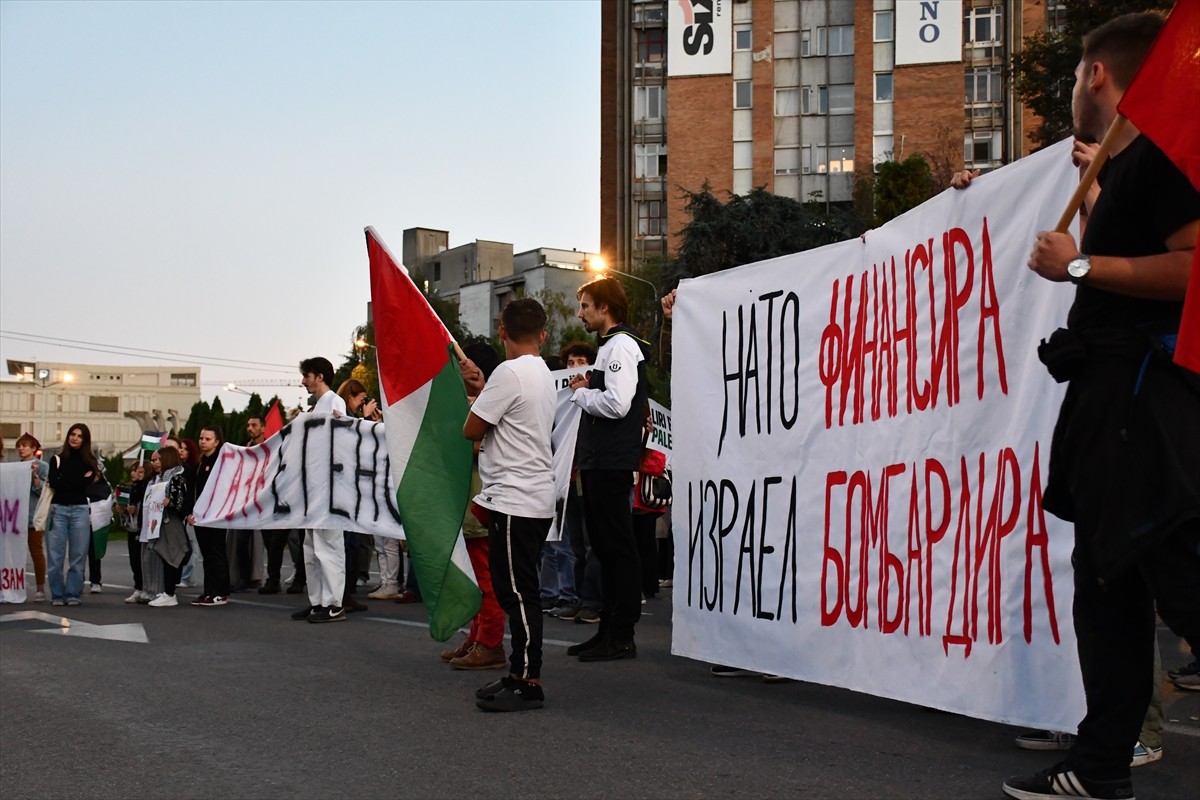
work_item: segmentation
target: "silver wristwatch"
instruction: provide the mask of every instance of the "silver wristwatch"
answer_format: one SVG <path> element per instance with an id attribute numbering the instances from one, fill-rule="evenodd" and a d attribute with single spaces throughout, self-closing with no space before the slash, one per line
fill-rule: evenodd
<path id="1" fill-rule="evenodd" d="M 1067 269 L 1069 278 L 1072 283 L 1077 285 L 1083 282 L 1089 273 L 1091 268 L 1089 257 L 1081 253 L 1067 263 Z"/>

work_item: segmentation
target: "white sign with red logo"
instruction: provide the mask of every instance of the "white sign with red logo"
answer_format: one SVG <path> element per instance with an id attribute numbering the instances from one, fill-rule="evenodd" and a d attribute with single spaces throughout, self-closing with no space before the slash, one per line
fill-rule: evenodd
<path id="1" fill-rule="evenodd" d="M 1063 392 L 1036 358 L 1037 342 L 1065 322 L 1074 287 L 1045 281 L 1025 268 L 1035 234 L 1053 227 L 1078 180 L 1066 141 L 976 180 L 966 191 L 949 190 L 860 239 L 682 282 L 675 308 L 673 389 L 675 551 L 673 653 L 847 688 L 992 720 L 1058 731 L 1074 730 L 1085 708 L 1072 626 L 1071 528 L 1042 509 L 1051 436 Z"/>

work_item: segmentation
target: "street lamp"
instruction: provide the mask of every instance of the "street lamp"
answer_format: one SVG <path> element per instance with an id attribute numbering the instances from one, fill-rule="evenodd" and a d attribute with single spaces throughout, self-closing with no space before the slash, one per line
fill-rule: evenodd
<path id="1" fill-rule="evenodd" d="M 34 384 L 38 386 L 43 390 L 54 386 L 71 384 L 74 380 L 74 375 L 68 372 L 62 374 L 61 381 L 50 381 L 52 371 L 48 368 L 43 367 L 36 370 Z M 46 442 L 50 440 L 46 418 L 46 406 L 47 400 L 43 393 L 41 408 L 41 426 L 42 440 Z"/>
<path id="2" fill-rule="evenodd" d="M 224 386 L 225 391 L 240 393 L 249 396 L 253 395 L 253 393 L 238 387 L 235 383 L 231 382 Z"/>
<path id="3" fill-rule="evenodd" d="M 607 275 L 615 275 L 642 283 L 650 287 L 653 292 L 651 302 L 654 309 L 654 315 L 657 324 L 659 320 L 659 301 L 662 295 L 657 286 L 649 280 L 641 278 L 630 273 L 617 270 L 607 270 L 606 260 L 601 256 L 595 256 L 585 260 L 585 266 L 587 270 L 596 274 L 598 278 Z"/>

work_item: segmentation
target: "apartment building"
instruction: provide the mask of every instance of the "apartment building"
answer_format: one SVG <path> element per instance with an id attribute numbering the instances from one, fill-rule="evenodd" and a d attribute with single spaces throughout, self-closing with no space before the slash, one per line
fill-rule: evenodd
<path id="1" fill-rule="evenodd" d="M 662 0 L 603 0 L 601 68 L 601 253 L 619 268 L 674 251 L 676 233 L 686 221 L 681 190 L 697 191 L 707 182 L 716 194 L 748 192 L 755 187 L 803 201 L 850 202 L 857 174 L 869 173 L 881 162 L 920 153 L 946 169 L 992 169 L 1030 152 L 1027 132 L 1037 120 L 1013 98 L 1006 69 L 1024 37 L 1045 27 L 1061 10 L 1061 0 Z"/>

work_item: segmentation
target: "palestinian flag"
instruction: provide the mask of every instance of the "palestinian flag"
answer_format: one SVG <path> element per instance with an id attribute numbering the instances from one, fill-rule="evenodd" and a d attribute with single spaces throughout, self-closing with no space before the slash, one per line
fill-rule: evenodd
<path id="1" fill-rule="evenodd" d="M 141 441 L 141 450 L 151 452 L 158 450 L 164 444 L 167 439 L 167 434 L 151 431 L 149 432 L 144 432 Z"/>
<path id="2" fill-rule="evenodd" d="M 444 642 L 478 613 L 482 597 L 466 549 L 461 528 L 469 497 L 474 444 L 463 437 L 462 428 L 469 411 L 453 339 L 404 269 L 396 262 L 371 228 L 366 229 L 379 376 L 391 473 L 397 489 L 397 503 L 427 611 L 431 637 Z"/>

